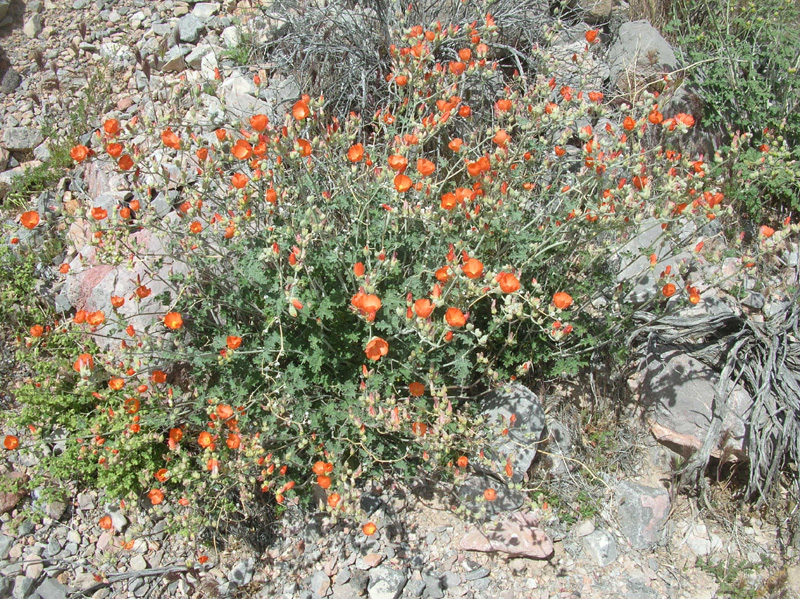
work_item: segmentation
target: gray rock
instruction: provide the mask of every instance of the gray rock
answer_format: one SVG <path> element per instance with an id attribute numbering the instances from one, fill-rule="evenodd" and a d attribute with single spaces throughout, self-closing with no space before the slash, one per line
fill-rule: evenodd
<path id="1" fill-rule="evenodd" d="M 0 80 L 0 93 L 5 94 L 11 94 L 19 87 L 22 81 L 22 77 L 17 71 L 12 68 L 8 68 Z"/>
<path id="2" fill-rule="evenodd" d="M 325 597 L 330 589 L 330 577 L 321 570 L 316 570 L 311 578 L 310 587 L 316 597 Z"/>
<path id="3" fill-rule="evenodd" d="M 617 486 L 614 497 L 620 529 L 623 534 L 636 550 L 652 549 L 660 541 L 670 510 L 669 493 L 663 488 L 648 487 L 632 481 L 621 481 Z"/>
<path id="4" fill-rule="evenodd" d="M 25 599 L 32 594 L 34 580 L 31 579 L 24 576 L 19 575 L 15 579 L 12 595 L 13 599 Z"/>
<path id="5" fill-rule="evenodd" d="M 206 23 L 215 15 L 219 12 L 220 6 L 218 2 L 199 2 L 193 7 L 191 14 L 204 23 Z"/>
<path id="6" fill-rule="evenodd" d="M 178 72 L 183 71 L 186 67 L 185 56 L 188 52 L 188 48 L 184 46 L 176 45 L 167 51 L 163 58 L 163 63 L 160 68 L 164 72 Z"/>
<path id="7" fill-rule="evenodd" d="M 430 574 L 422 573 L 422 580 L 425 586 L 425 597 L 431 599 L 441 599 L 444 595 L 443 585 L 441 579 L 441 577 L 435 574 Z"/>
<path id="8" fill-rule="evenodd" d="M 508 435 L 500 434 L 490 440 L 484 453 L 492 463 L 492 473 L 499 475 L 502 479 L 506 479 L 505 468 L 507 463 L 511 463 L 513 471 L 511 481 L 521 483 L 536 454 L 545 426 L 545 415 L 538 396 L 521 384 L 513 383 L 494 391 L 486 398 L 481 415 L 488 424 L 500 429 L 508 428 Z M 481 471 L 482 465 L 475 468 Z"/>
<path id="9" fill-rule="evenodd" d="M 194 43 L 199 39 L 201 34 L 205 27 L 204 22 L 199 18 L 193 14 L 187 14 L 179 19 L 177 25 L 178 37 L 181 42 Z"/>
<path id="10" fill-rule="evenodd" d="M 50 539 L 46 547 L 44 552 L 47 557 L 53 557 L 57 555 L 62 549 L 61 541 L 57 537 L 53 536 Z"/>
<path id="11" fill-rule="evenodd" d="M 756 310 L 760 310 L 764 307 L 765 303 L 765 298 L 763 294 L 756 292 L 751 291 L 746 298 L 741 301 L 743 305 Z"/>
<path id="12" fill-rule="evenodd" d="M 11 537 L 0 533 L 0 560 L 4 560 L 7 559 L 12 546 L 14 545 L 14 539 Z"/>
<path id="13" fill-rule="evenodd" d="M 251 557 L 245 560 L 241 560 L 236 563 L 229 573 L 228 578 L 230 581 L 235 583 L 239 586 L 243 586 L 249 584 L 253 577 L 255 570 L 255 559 Z"/>
<path id="14" fill-rule="evenodd" d="M 66 510 L 67 506 L 65 502 L 57 501 L 50 501 L 45 504 L 42 509 L 45 514 L 46 515 L 54 520 L 58 521 L 62 518 Z"/>
<path id="15" fill-rule="evenodd" d="M 12 581 L 10 576 L 0 576 L 0 598 L 7 599 L 11 596 L 13 588 Z"/>
<path id="16" fill-rule="evenodd" d="M 10 0 L 0 0 L 0 20 L 4 19 L 7 15 L 10 7 Z"/>
<path id="17" fill-rule="evenodd" d="M 34 523 L 31 520 L 27 519 L 18 527 L 18 533 L 19 537 L 23 537 L 29 535 L 34 531 L 35 527 Z"/>
<path id="18" fill-rule="evenodd" d="M 241 43 L 241 35 L 239 29 L 235 26 L 230 26 L 225 28 L 222 32 L 221 36 L 221 40 L 226 48 L 231 49 L 238 47 Z"/>
<path id="19" fill-rule="evenodd" d="M 148 568 L 147 560 L 141 555 L 136 555 L 131 558 L 130 563 L 130 569 L 134 571 L 142 571 Z"/>
<path id="20" fill-rule="evenodd" d="M 41 599 L 66 599 L 68 591 L 68 588 L 53 578 L 47 577 L 39 586 L 36 592 Z"/>
<path id="21" fill-rule="evenodd" d="M 658 599 L 659 593 L 648 585 L 645 581 L 637 578 L 632 578 L 627 581 L 628 592 L 625 594 L 626 599 Z"/>
<path id="22" fill-rule="evenodd" d="M 672 347 L 662 346 L 656 348 L 644 373 L 639 392 L 642 403 L 649 417 L 658 425 L 679 434 L 670 438 L 656 435 L 660 442 L 683 456 L 690 455 L 699 447 L 705 437 L 711 422 L 712 407 L 719 375 L 708 366 Z M 746 430 L 745 418 L 752 405 L 752 398 L 744 388 L 736 385 L 727 399 L 722 428 L 730 434 L 725 446 L 738 451 L 745 450 L 744 442 Z"/>
<path id="23" fill-rule="evenodd" d="M 461 577 L 457 572 L 448 571 L 443 575 L 442 579 L 442 583 L 443 587 L 447 589 L 451 589 L 461 584 Z"/>
<path id="24" fill-rule="evenodd" d="M 43 22 L 41 14 L 34 14 L 26 21 L 23 27 L 23 34 L 30 39 L 37 37 L 41 32 L 43 28 Z"/>
<path id="25" fill-rule="evenodd" d="M 604 567 L 615 561 L 618 555 L 615 539 L 611 534 L 602 530 L 598 529 L 581 539 L 585 553 L 594 560 L 597 565 Z"/>
<path id="26" fill-rule="evenodd" d="M 8 150 L 12 152 L 18 151 L 23 152 L 32 150 L 42 143 L 44 138 L 40 131 L 36 129 L 28 127 L 10 127 L 5 130 L 2 139 L 2 145 Z"/>
<path id="27" fill-rule="evenodd" d="M 646 79 L 664 71 L 670 72 L 677 67 L 677 60 L 674 52 L 670 45 L 651 24 L 644 20 L 624 23 L 620 28 L 617 39 L 609 50 L 608 61 L 610 68 L 611 83 L 624 90 L 630 88 L 628 80 L 635 78 L 642 78 Z"/>
<path id="28" fill-rule="evenodd" d="M 547 424 L 548 444 L 548 450 L 552 464 L 549 471 L 555 476 L 561 476 L 569 473 L 570 460 L 566 459 L 572 457 L 572 447 L 573 443 L 571 435 L 568 428 L 562 423 L 556 420 L 552 420 Z"/>
<path id="29" fill-rule="evenodd" d="M 192 69 L 199 69 L 202 64 L 202 59 L 208 54 L 213 52 L 213 48 L 207 44 L 201 44 L 192 49 L 185 57 L 185 61 Z"/>
<path id="30" fill-rule="evenodd" d="M 391 568 L 387 566 L 380 566 L 370 570 L 369 577 L 368 594 L 370 599 L 398 599 L 402 593 L 407 581 L 405 570 Z"/>
<path id="31" fill-rule="evenodd" d="M 613 4 L 612 0 L 578 0 L 578 5 L 583 12 L 584 21 L 591 24 L 598 24 L 607 22 L 611 15 Z"/>
<path id="32" fill-rule="evenodd" d="M 421 597 L 426 587 L 426 583 L 420 578 L 412 578 L 407 584 L 404 590 L 404 595 L 411 597 Z"/>

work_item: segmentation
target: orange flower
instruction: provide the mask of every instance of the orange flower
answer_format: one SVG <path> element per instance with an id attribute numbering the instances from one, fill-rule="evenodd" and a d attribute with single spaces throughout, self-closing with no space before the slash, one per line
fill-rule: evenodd
<path id="1" fill-rule="evenodd" d="M 412 433 L 418 436 L 422 436 L 426 435 L 428 428 L 427 424 L 417 421 L 411 425 L 411 429 Z"/>
<path id="2" fill-rule="evenodd" d="M 458 328 L 463 327 L 466 323 L 466 318 L 464 314 L 460 309 L 454 307 L 450 307 L 446 312 L 445 317 L 446 321 L 451 327 Z"/>
<path id="3" fill-rule="evenodd" d="M 588 43 L 593 43 L 596 41 L 599 31 L 595 29 L 591 30 L 587 30 L 585 34 L 585 38 Z"/>
<path id="4" fill-rule="evenodd" d="M 469 461 L 467 457 L 465 456 L 460 456 L 457 461 L 457 465 L 461 468 L 466 468 L 468 465 Z"/>
<path id="5" fill-rule="evenodd" d="M 179 136 L 175 133 L 168 127 L 161 135 L 162 143 L 166 146 L 177 150 L 180 149 L 181 142 Z"/>
<path id="6" fill-rule="evenodd" d="M 413 382 L 409 384 L 409 391 L 411 395 L 415 397 L 419 397 L 423 395 L 425 391 L 425 385 L 420 382 Z"/>
<path id="7" fill-rule="evenodd" d="M 321 475 L 326 473 L 332 471 L 333 467 L 332 463 L 328 463 L 321 461 L 316 461 L 312 467 L 312 472 L 317 475 Z"/>
<path id="8" fill-rule="evenodd" d="M 44 328 L 40 325 L 36 324 L 38 325 L 34 325 L 30 328 L 29 332 L 32 337 L 41 337 L 44 331 Z"/>
<path id="9" fill-rule="evenodd" d="M 115 308 L 119 308 L 123 306 L 125 301 L 126 300 L 122 297 L 118 296 L 111 296 L 110 300 L 113 307 Z"/>
<path id="10" fill-rule="evenodd" d="M 216 413 L 221 419 L 226 420 L 233 416 L 233 409 L 230 405 L 226 404 L 219 404 L 216 409 Z"/>
<path id="11" fill-rule="evenodd" d="M 113 390 L 120 390 L 124 387 L 125 381 L 120 377 L 115 377 L 110 379 L 108 383 L 109 388 Z"/>
<path id="12" fill-rule="evenodd" d="M 17 449 L 19 446 L 19 440 L 17 436 L 11 435 L 5 435 L 3 445 L 5 449 L 11 451 Z"/>
<path id="13" fill-rule="evenodd" d="M 399 75 L 395 77 L 395 81 L 398 86 L 403 87 L 408 84 L 408 77 L 404 75 Z"/>
<path id="14" fill-rule="evenodd" d="M 22 214 L 20 218 L 20 222 L 22 226 L 26 228 L 31 230 L 37 226 L 40 221 L 40 217 L 37 211 L 29 211 Z"/>
<path id="15" fill-rule="evenodd" d="M 195 153 L 198 160 L 203 161 L 207 160 L 209 154 L 208 149 L 209 148 L 203 147 L 198 149 L 197 149 Z"/>
<path id="16" fill-rule="evenodd" d="M 105 321 L 105 317 L 103 311 L 95 311 L 87 315 L 87 321 L 89 325 L 94 326 L 99 326 Z"/>
<path id="17" fill-rule="evenodd" d="M 312 152 L 312 148 L 310 142 L 304 139 L 300 138 L 295 141 L 300 148 L 299 152 L 300 156 L 305 157 L 310 156 Z"/>
<path id="18" fill-rule="evenodd" d="M 432 161 L 425 159 L 418 159 L 417 164 L 417 171 L 424 177 L 432 175 L 435 171 L 436 168 L 434 163 Z"/>
<path id="19" fill-rule="evenodd" d="M 409 164 L 407 160 L 403 155 L 395 154 L 390 156 L 387 161 L 390 168 L 397 172 L 403 173 Z"/>
<path id="20" fill-rule="evenodd" d="M 176 312 L 170 312 L 165 316 L 164 321 L 165 326 L 170 329 L 175 330 L 180 329 L 183 324 L 183 320 L 181 314 Z"/>
<path id="21" fill-rule="evenodd" d="M 462 146 L 464 141 L 460 138 L 455 138 L 448 143 L 448 147 L 454 152 L 458 152 Z"/>
<path id="22" fill-rule="evenodd" d="M 501 129 L 496 134 L 493 138 L 494 143 L 501 147 L 505 147 L 506 143 L 510 140 L 510 136 L 505 130 Z"/>
<path id="23" fill-rule="evenodd" d="M 483 496 L 486 501 L 495 501 L 497 497 L 497 494 L 494 488 L 487 488 L 484 492 Z"/>
<path id="24" fill-rule="evenodd" d="M 310 110 L 308 104 L 304 100 L 300 100 L 294 104 L 292 110 L 293 115 L 296 120 L 301 121 L 309 117 L 310 115 Z"/>
<path id="25" fill-rule="evenodd" d="M 80 354 L 80 355 L 73 365 L 73 369 L 77 372 L 81 372 L 81 368 L 85 367 L 92 371 L 94 366 L 93 357 L 89 353 Z"/>
<path id="26" fill-rule="evenodd" d="M 327 502 L 328 504 L 331 508 L 336 508 L 339 503 L 341 499 L 341 496 L 337 493 L 333 493 L 328 496 Z"/>
<path id="27" fill-rule="evenodd" d="M 125 412 L 132 415 L 137 413 L 140 407 L 140 403 L 138 399 L 134 398 L 127 398 L 124 403 L 124 408 Z"/>
<path id="28" fill-rule="evenodd" d="M 231 183 L 235 189 L 241 189 L 245 187 L 249 180 L 247 176 L 241 173 L 235 173 L 231 179 Z"/>
<path id="29" fill-rule="evenodd" d="M 763 237 L 767 238 L 771 237 L 774 233 L 774 229 L 768 226 L 764 225 L 763 224 L 760 228 L 760 232 Z"/>
<path id="30" fill-rule="evenodd" d="M 317 483 L 322 489 L 327 489 L 331 486 L 332 482 L 331 478 L 325 474 L 317 476 Z"/>
<path id="31" fill-rule="evenodd" d="M 363 264 L 364 263 L 358 262 L 353 266 L 354 273 L 357 277 L 361 277 L 363 276 L 365 272 L 365 268 Z"/>
<path id="32" fill-rule="evenodd" d="M 87 312 L 84 310 L 80 310 L 78 311 L 77 311 L 74 318 L 73 317 L 73 322 L 76 324 L 83 324 L 86 320 L 87 316 Z"/>
<path id="33" fill-rule="evenodd" d="M 226 440 L 226 444 L 230 449 L 235 450 L 240 448 L 241 442 L 241 438 L 237 433 L 232 433 L 227 436 Z"/>
<path id="34" fill-rule="evenodd" d="M 399 193 L 403 193 L 407 191 L 412 187 L 413 183 L 411 179 L 407 176 L 403 174 L 397 174 L 394 179 L 394 187 Z"/>
<path id="35" fill-rule="evenodd" d="M 662 293 L 664 297 L 668 298 L 672 296 L 676 293 L 677 287 L 672 283 L 667 283 L 662 289 Z"/>
<path id="36" fill-rule="evenodd" d="M 63 263 L 59 268 L 59 272 L 63 274 L 66 274 L 70 272 L 70 265 L 67 263 Z"/>
<path id="37" fill-rule="evenodd" d="M 183 435 L 183 431 L 178 428 L 172 428 L 169 432 L 169 440 L 173 443 L 178 444 L 181 440 Z"/>
<path id="38" fill-rule="evenodd" d="M 564 292 L 557 292 L 553 297 L 553 304 L 559 309 L 563 310 L 569 308 L 573 301 L 572 297 L 568 294 Z"/>
<path id="39" fill-rule="evenodd" d="M 93 207 L 91 210 L 91 216 L 96 220 L 101 220 L 106 219 L 108 215 L 107 210 L 101 207 Z"/>
<path id="40" fill-rule="evenodd" d="M 75 145 L 70 151 L 70 156 L 77 162 L 81 162 L 85 160 L 89 155 L 89 150 L 86 146 L 82 145 Z"/>
<path id="41" fill-rule="evenodd" d="M 501 272 L 498 276 L 498 280 L 501 290 L 505 293 L 512 293 L 520 289 L 520 283 L 516 276 L 511 273 Z"/>
<path id="42" fill-rule="evenodd" d="M 472 51 L 468 48 L 464 48 L 460 50 L 459 49 L 458 55 L 461 61 L 468 62 L 471 60 L 472 56 Z"/>
<path id="43" fill-rule="evenodd" d="M 501 99 L 496 102 L 495 106 L 499 112 L 505 112 L 510 111 L 513 105 L 510 99 Z"/>
<path id="44" fill-rule="evenodd" d="M 103 128 L 106 134 L 110 136 L 116 136 L 119 132 L 120 128 L 119 121 L 115 119 L 108 119 L 103 123 Z"/>
<path id="45" fill-rule="evenodd" d="M 239 336 L 227 336 L 226 343 L 227 347 L 232 350 L 238 349 L 242 343 L 242 338 Z"/>
<path id="46" fill-rule="evenodd" d="M 636 126 L 636 120 L 629 116 L 628 116 L 624 119 L 623 123 L 623 127 L 626 131 L 630 131 L 634 129 Z"/>
<path id="47" fill-rule="evenodd" d="M 444 283 L 448 281 L 451 277 L 450 278 L 449 266 L 445 266 L 440 268 L 435 271 L 435 276 L 438 281 Z"/>
<path id="48" fill-rule="evenodd" d="M 119 158 L 118 164 L 119 168 L 126 171 L 131 169 L 134 164 L 133 159 L 127 154 L 126 154 Z"/>
<path id="49" fill-rule="evenodd" d="M 560 146 L 556 146 L 554 152 L 555 150 L 555 154 L 559 157 L 565 155 L 566 151 L 563 147 Z"/>
<path id="50" fill-rule="evenodd" d="M 140 299 L 144 299 L 150 295 L 152 290 L 144 285 L 140 285 L 135 291 L 135 293 Z"/>
<path id="51" fill-rule="evenodd" d="M 648 116 L 648 120 L 653 124 L 657 125 L 663 123 L 663 114 L 659 111 L 654 108 Z"/>
<path id="52" fill-rule="evenodd" d="M 161 483 L 166 482 L 166 481 L 168 477 L 168 471 L 166 468 L 162 468 L 160 469 L 154 473 L 154 477 Z"/>
<path id="53" fill-rule="evenodd" d="M 369 341 L 366 347 L 365 352 L 368 359 L 375 361 L 388 354 L 389 346 L 385 340 L 379 337 L 375 337 Z"/>
<path id="54" fill-rule="evenodd" d="M 269 120 L 267 116 L 263 114 L 256 114 L 250 118 L 250 124 L 252 128 L 259 132 L 263 131 L 268 126 Z"/>
<path id="55" fill-rule="evenodd" d="M 148 497 L 153 505 L 158 505 L 164 501 L 164 493 L 159 489 L 153 489 L 148 492 Z"/>
<path id="56" fill-rule="evenodd" d="M 418 317 L 423 318 L 428 318 L 434 310 L 434 304 L 428 299 L 424 298 L 417 300 L 414 304 L 414 309 Z"/>
<path id="57" fill-rule="evenodd" d="M 154 383 L 158 384 L 166 382 L 167 377 L 165 372 L 158 370 L 154 370 L 151 375 L 151 379 Z"/>
<path id="58" fill-rule="evenodd" d="M 370 536 L 374 535 L 377 530 L 377 526 L 372 522 L 367 522 L 362 528 L 363 533 L 368 536 Z"/>
<path id="59" fill-rule="evenodd" d="M 109 155 L 113 158 L 119 158 L 121 155 L 124 148 L 122 144 L 118 143 L 110 143 L 106 145 L 106 150 Z"/>
<path id="60" fill-rule="evenodd" d="M 441 208 L 446 210 L 450 210 L 454 209 L 457 204 L 457 199 L 454 193 L 449 192 L 442 195 L 441 200 Z"/>
<path id="61" fill-rule="evenodd" d="M 211 447 L 213 443 L 213 439 L 211 433 L 204 431 L 199 434 L 198 439 L 198 444 L 203 448 L 207 448 Z"/>
<path id="62" fill-rule="evenodd" d="M 101 528 L 105 530 L 111 530 L 113 527 L 111 516 L 106 515 L 101 517 L 98 523 Z"/>
<path id="63" fill-rule="evenodd" d="M 483 265 L 481 261 L 474 258 L 471 258 L 462 265 L 462 270 L 467 277 L 471 279 L 477 279 L 481 277 L 483 273 Z"/>
<path id="64" fill-rule="evenodd" d="M 354 163 L 359 162 L 363 159 L 364 153 L 364 146 L 360 143 L 354 145 L 349 148 L 347 155 L 349 161 Z"/>
<path id="65" fill-rule="evenodd" d="M 243 160 L 247 160 L 253 156 L 253 149 L 251 144 L 247 141 L 243 139 L 239 139 L 231 148 L 231 154 L 238 159 Z"/>

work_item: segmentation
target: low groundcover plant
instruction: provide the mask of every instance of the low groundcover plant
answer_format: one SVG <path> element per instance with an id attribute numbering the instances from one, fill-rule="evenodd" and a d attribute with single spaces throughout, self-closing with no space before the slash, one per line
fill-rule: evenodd
<path id="1" fill-rule="evenodd" d="M 45 440 L 60 426 L 69 430 L 65 451 L 51 462 L 116 494 L 145 492 L 151 503 L 192 514 L 200 498 L 225 497 L 229 490 L 269 494 L 278 502 L 309 495 L 314 483 L 327 493 L 326 511 L 358 515 L 359 477 L 385 471 L 408 477 L 420 469 L 462 473 L 482 458 L 478 450 L 490 434 L 477 415 L 482 393 L 500 383 L 541 373 L 573 373 L 588 361 L 594 348 L 621 330 L 632 308 L 626 303 L 631 282 L 617 280 L 612 255 L 645 218 L 656 218 L 666 235 L 695 230 L 688 257 L 676 267 L 657 268 L 652 310 L 701 301 L 688 267 L 703 256 L 701 228 L 727 209 L 719 182 L 707 176 L 704 159 L 682 155 L 677 139 L 694 125 L 691 115 L 663 116 L 659 94 L 646 93 L 613 109 L 600 90 L 570 87 L 546 71 L 531 79 L 501 76 L 492 44 L 498 27 L 489 15 L 467 27 L 411 27 L 390 51 L 390 96 L 377 114 L 336 118 L 324 113 L 324 98 L 300 98 L 282 123 L 258 114 L 215 130 L 172 120 L 105 121 L 89 145 L 72 148 L 75 161 L 112 160 L 132 181 L 134 197 L 114 211 L 88 205 L 83 216 L 90 223 L 97 262 L 115 264 L 147 258 L 153 278 L 165 256 L 146 257 L 135 236 L 141 229 L 159 236 L 176 267 L 159 301 L 164 308 L 146 328 L 121 312 L 150 294 L 146 278 L 130 297 L 111 297 L 112 313 L 81 311 L 28 341 L 35 347 L 57 333 L 77 340 L 69 370 L 42 374 L 38 380 L 62 405 L 30 400 L 21 420 Z M 169 188 L 182 190 L 168 215 L 159 214 L 152 198 Z M 102 351 L 86 340 L 103 326 Z M 589 31 L 584 52 L 591 53 L 600 41 Z M 25 214 L 23 225 L 41 226 L 33 214 Z M 199 94 L 184 84 L 176 93 Z"/>

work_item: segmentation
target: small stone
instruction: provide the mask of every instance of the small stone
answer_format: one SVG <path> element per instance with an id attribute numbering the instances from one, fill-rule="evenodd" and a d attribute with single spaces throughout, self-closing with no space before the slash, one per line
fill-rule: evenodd
<path id="1" fill-rule="evenodd" d="M 582 539 L 584 550 L 599 566 L 604 567 L 615 561 L 618 555 L 615 538 L 609 533 L 599 529 L 586 536 Z"/>
<path id="2" fill-rule="evenodd" d="M 8 558 L 11 549 L 14 544 L 14 539 L 6 535 L 0 534 L 0 560 L 4 560 Z"/>
<path id="3" fill-rule="evenodd" d="M 24 576 L 16 576 L 12 596 L 15 599 L 25 599 L 31 595 L 34 582 L 33 580 Z"/>
<path id="4" fill-rule="evenodd" d="M 43 27 L 42 16 L 39 14 L 34 14 L 26 21 L 23 27 L 23 34 L 30 39 L 37 37 L 42 31 Z"/>
<path id="5" fill-rule="evenodd" d="M 136 571 L 141 571 L 147 569 L 148 567 L 147 561 L 145 559 L 142 555 L 137 555 L 132 557 L 130 561 L 130 566 L 131 570 Z"/>
<path id="6" fill-rule="evenodd" d="M 8 150 L 12 152 L 23 152 L 32 150 L 44 141 L 44 137 L 39 130 L 27 127 L 10 127 L 5 130 L 2 139 L 2 145 Z"/>
<path id="7" fill-rule="evenodd" d="M 595 528 L 594 522 L 590 520 L 585 520 L 580 522 L 573 528 L 573 532 L 576 537 L 584 537 L 594 532 Z"/>
<path id="8" fill-rule="evenodd" d="M 404 570 L 391 568 L 384 566 L 380 566 L 371 570 L 369 577 L 368 594 L 370 599 L 398 599 L 400 596 L 407 581 L 407 578 Z"/>
<path id="9" fill-rule="evenodd" d="M 426 586 L 425 582 L 421 579 L 413 579 L 405 586 L 405 594 L 411 597 L 421 597 L 425 590 Z"/>
<path id="10" fill-rule="evenodd" d="M 365 556 L 360 557 L 356 560 L 355 567 L 361 570 L 367 570 L 377 566 L 382 562 L 384 556 L 380 554 L 376 553 L 370 553 Z"/>
<path id="11" fill-rule="evenodd" d="M 244 586 L 250 583 L 253 577 L 255 570 L 255 559 L 251 557 L 245 560 L 241 560 L 235 564 L 228 576 L 228 579 L 239 586 Z"/>
<path id="12" fill-rule="evenodd" d="M 45 555 L 48 557 L 53 557 L 59 553 L 62 549 L 61 543 L 57 537 L 51 537 L 45 549 Z"/>
<path id="13" fill-rule="evenodd" d="M 313 592 L 316 597 L 325 597 L 330 589 L 330 577 L 320 570 L 316 570 L 312 577 L 310 585 Z"/>
<path id="14" fill-rule="evenodd" d="M 238 28 L 234 26 L 229 26 L 223 30 L 221 36 L 221 40 L 227 49 L 232 49 L 238 47 L 241 43 L 241 35 Z"/>
<path id="15" fill-rule="evenodd" d="M 11 94 L 18 88 L 22 81 L 22 77 L 17 71 L 10 67 L 3 75 L 0 81 L 0 93 L 7 94 Z"/>
<path id="16" fill-rule="evenodd" d="M 466 573 L 464 578 L 468 581 L 475 581 L 486 577 L 490 575 L 490 570 L 484 567 L 480 567 L 467 573 Z"/>
<path id="17" fill-rule="evenodd" d="M 211 19 L 214 15 L 218 13 L 220 6 L 217 2 L 201 2 L 194 5 L 191 14 L 198 18 L 204 23 Z"/>
<path id="18" fill-rule="evenodd" d="M 179 19 L 177 25 L 179 39 L 181 42 L 196 43 L 205 27 L 203 21 L 193 14 L 187 14 Z"/>
<path id="19" fill-rule="evenodd" d="M 37 593 L 41 599 L 66 599 L 68 590 L 68 588 L 53 578 L 47 577 L 37 589 Z"/>

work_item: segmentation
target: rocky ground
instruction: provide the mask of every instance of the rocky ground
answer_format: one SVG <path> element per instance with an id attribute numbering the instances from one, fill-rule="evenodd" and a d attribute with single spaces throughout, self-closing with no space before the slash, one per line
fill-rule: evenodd
<path id="1" fill-rule="evenodd" d="M 268 597 L 396 599 L 402 597 L 542 598 L 711 598 L 740 589 L 765 596 L 791 596 L 800 590 L 800 575 L 792 548 L 784 546 L 775 524 L 717 506 L 719 511 L 699 510 L 693 500 L 669 495 L 669 455 L 644 433 L 624 440 L 627 464 L 610 474 L 599 471 L 589 483 L 576 462 L 582 440 L 568 440 L 570 426 L 560 425 L 549 412 L 539 423 L 536 435 L 553 434 L 547 451 L 556 457 L 547 464 L 533 464 L 560 488 L 578 489 L 588 484 L 592 491 L 568 505 L 552 506 L 540 495 L 535 503 L 503 495 L 491 520 L 472 520 L 452 508 L 470 504 L 469 480 L 461 487 L 435 486 L 433 491 L 415 487 L 408 481 L 388 481 L 365 496 L 362 506 L 379 531 L 367 537 L 360 528 L 331 522 L 292 505 L 272 527 L 275 541 L 261 554 L 233 538 L 225 546 L 180 535 L 167 530 L 168 506 L 110 504 L 100 493 L 73 489 L 68 502 L 49 501 L 41 488 L 28 497 L 0 492 L 0 597 L 58 599 L 69 597 Z M 102 117 L 126 120 L 167 100 L 166 89 L 182 77 L 194 82 L 210 78 L 218 67 L 240 111 L 255 105 L 273 114 L 300 92 L 291 82 L 276 82 L 267 96 L 252 97 L 243 77 L 259 71 L 259 65 L 237 67 L 230 54 L 239 45 L 241 24 L 248 20 L 249 3 L 133 0 L 0 0 L 0 123 L 3 143 L 0 149 L 0 191 L 29 164 L 49 161 L 51 151 L 41 129 L 54 131 L 82 106 L 98 126 Z M 18 453 L 0 471 L 3 478 L 32 474 L 38 456 Z M 144 56 L 160 56 L 148 82 L 132 48 Z M 663 361 L 667 366 L 645 380 L 645 390 L 670 376 L 668 356 Z M 688 388 L 686 410 L 695 410 L 703 389 Z M 730 575 L 715 574 L 698 561 L 730 566 Z M 684 434 L 682 417 L 672 422 L 666 414 L 662 423 Z M 110 515 L 112 528 L 105 531 L 98 522 Z M 697 384 L 709 384 L 709 373 L 699 373 Z M 640 415 L 632 411 L 627 417 L 636 424 Z M 523 484 L 537 485 L 535 475 Z"/>

